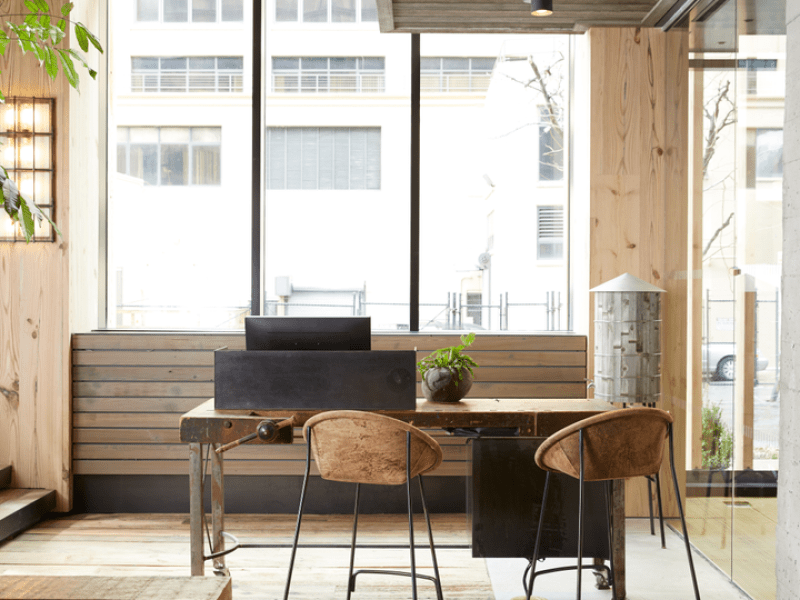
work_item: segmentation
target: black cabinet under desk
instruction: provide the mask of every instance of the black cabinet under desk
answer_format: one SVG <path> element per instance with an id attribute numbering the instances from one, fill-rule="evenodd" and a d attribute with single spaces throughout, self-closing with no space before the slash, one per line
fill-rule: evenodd
<path id="1" fill-rule="evenodd" d="M 497 437 L 479 437 L 471 440 L 472 474 L 468 498 L 471 521 L 472 553 L 474 557 L 495 558 L 531 558 L 533 551 L 546 473 L 535 464 L 534 458 L 536 451 L 545 438 Z M 540 553 L 541 557 L 577 557 L 579 485 L 577 479 L 561 474 L 552 474 L 550 482 Z M 584 507 L 584 558 L 609 559 L 609 553 L 606 523 L 604 482 L 587 482 L 585 486 Z"/>

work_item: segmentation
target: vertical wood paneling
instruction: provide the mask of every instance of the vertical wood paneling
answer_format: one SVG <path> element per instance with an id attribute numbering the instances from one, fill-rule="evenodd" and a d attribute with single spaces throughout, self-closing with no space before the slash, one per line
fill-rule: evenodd
<path id="1" fill-rule="evenodd" d="M 591 183 L 590 288 L 627 272 L 667 290 L 662 300 L 662 408 L 671 412 L 676 420 L 676 465 L 683 467 L 686 394 L 686 276 L 688 256 L 687 219 L 688 52 L 685 32 L 666 33 L 653 29 L 612 28 L 590 30 L 591 64 L 591 114 L 590 173 Z M 643 481 L 630 482 L 626 503 L 628 515 L 644 515 L 648 512 Z M 668 512 L 675 512 L 674 499 L 670 498 L 666 504 Z M 665 465 L 664 480 L 669 481 Z"/>
<path id="2" fill-rule="evenodd" d="M 69 267 L 66 253 L 69 237 L 69 194 L 67 189 L 69 92 L 64 78 L 51 82 L 32 54 L 23 56 L 13 44 L 0 61 L 0 85 L 6 96 L 52 97 L 56 99 L 55 127 L 57 223 L 65 237 L 54 243 L 32 244 L 0 244 L 0 283 L 4 292 L 4 299 L 0 313 L 0 346 L 4 354 L 0 371 L 0 389 L 17 389 L 18 396 L 13 399 L 7 394 L 0 395 L 0 462 L 13 466 L 12 486 L 53 489 L 57 492 L 57 510 L 68 510 L 70 501 L 69 457 L 70 441 L 69 368 L 69 325 L 66 314 Z M 0 14 L 17 14 L 27 12 L 21 0 L 0 0 Z"/>

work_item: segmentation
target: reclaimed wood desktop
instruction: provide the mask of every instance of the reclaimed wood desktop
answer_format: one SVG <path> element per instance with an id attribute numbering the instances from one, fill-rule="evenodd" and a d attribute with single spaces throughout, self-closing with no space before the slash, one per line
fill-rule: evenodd
<path id="1" fill-rule="evenodd" d="M 581 399 L 465 399 L 457 403 L 434 403 L 419 399 L 415 411 L 375 411 L 407 422 L 421 428 L 465 428 L 488 427 L 518 428 L 520 436 L 543 438 L 574 422 L 614 408 L 604 401 Z M 203 528 L 204 511 L 203 500 L 203 446 L 210 444 L 213 449 L 241 438 L 254 432 L 259 422 L 265 419 L 281 419 L 294 417 L 294 427 L 301 427 L 307 419 L 323 411 L 263 410 L 214 410 L 214 400 L 210 399 L 182 416 L 180 422 L 180 439 L 190 446 L 190 497 L 191 575 L 204 575 Z M 224 540 L 220 532 L 224 530 L 224 482 L 223 455 L 212 451 L 210 457 L 212 467 L 211 488 L 212 539 L 214 553 L 224 549 Z M 625 598 L 624 523 L 623 486 L 616 484 L 614 495 L 614 535 L 612 547 L 619 600 Z M 225 570 L 224 556 L 214 560 L 214 569 Z M 252 443 L 265 443 L 255 439 Z"/>

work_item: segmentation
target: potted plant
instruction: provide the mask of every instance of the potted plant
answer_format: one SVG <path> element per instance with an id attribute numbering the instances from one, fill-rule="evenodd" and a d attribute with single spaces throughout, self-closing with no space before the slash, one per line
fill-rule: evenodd
<path id="1" fill-rule="evenodd" d="M 422 378 L 422 391 L 427 400 L 437 402 L 456 402 L 462 399 L 471 389 L 474 375 L 473 368 L 480 366 L 469 356 L 461 352 L 475 341 L 475 334 L 472 332 L 467 335 L 462 335 L 460 345 L 443 348 L 437 350 L 417 363 L 417 366 Z"/>
<path id="2" fill-rule="evenodd" d="M 30 52 L 34 54 L 49 77 L 54 80 L 61 69 L 71 87 L 79 90 L 79 73 L 75 66 L 76 61 L 87 70 L 92 79 L 96 78 L 97 72 L 89 66 L 81 53 L 68 46 L 67 34 L 69 25 L 74 25 L 74 36 L 81 50 L 86 53 L 91 45 L 102 53 L 103 49 L 97 37 L 81 23 L 71 21 L 69 17 L 75 5 L 71 2 L 64 3 L 58 12 L 51 10 L 48 0 L 24 0 L 28 14 L 0 14 L 0 56 L 4 56 L 7 48 L 15 42 L 23 54 Z M 37 207 L 34 202 L 22 195 L 4 166 L 0 165 L 0 206 L 15 223 L 19 224 L 27 242 L 34 236 L 35 221 L 48 220 L 57 233 L 61 233 L 50 218 Z M 25 17 L 22 22 L 2 21 L 3 17 Z M 4 94 L 0 90 L 0 104 L 6 100 Z"/>

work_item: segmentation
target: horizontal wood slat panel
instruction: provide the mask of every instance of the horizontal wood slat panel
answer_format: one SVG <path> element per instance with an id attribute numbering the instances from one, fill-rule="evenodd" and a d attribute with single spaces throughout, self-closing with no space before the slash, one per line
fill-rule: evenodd
<path id="1" fill-rule="evenodd" d="M 74 444 L 73 449 L 73 459 L 78 460 L 188 460 L 189 456 L 188 444 Z M 252 461 L 269 460 L 293 460 L 305 463 L 306 447 L 300 444 L 275 444 L 269 445 L 246 445 L 238 447 L 224 453 L 225 467 L 235 461 L 248 460 Z M 457 446 L 444 444 L 442 448 L 445 460 L 468 460 L 466 445 L 462 444 Z"/>
<path id="2" fill-rule="evenodd" d="M 73 409 L 74 413 L 87 412 L 159 412 L 184 413 L 198 406 L 209 399 L 205 397 L 188 397 L 184 398 L 174 397 L 147 397 L 143 398 L 129 397 L 73 397 Z"/>
<path id="3" fill-rule="evenodd" d="M 178 430 L 166 429 L 136 429 L 102 428 L 75 428 L 73 434 L 73 444 L 181 444 Z M 435 438 L 442 447 L 464 445 L 468 442 L 465 437 L 454 436 L 440 429 L 425 429 L 426 433 Z M 298 427 L 294 432 L 294 442 L 298 447 L 304 444 L 301 431 Z M 258 444 L 259 448 L 266 449 L 263 444 Z M 246 447 L 256 447 L 256 444 L 252 444 Z"/>
<path id="4" fill-rule="evenodd" d="M 149 383 L 158 382 L 214 383 L 214 367 L 154 367 L 86 366 L 84 367 L 73 367 L 73 383 L 142 382 Z M 515 381 L 519 382 L 542 381 L 573 381 L 585 379 L 585 368 L 581 367 L 500 366 L 486 366 L 485 364 L 475 370 L 475 381 Z"/>
<path id="5" fill-rule="evenodd" d="M 189 475 L 189 460 L 169 460 L 157 461 L 143 460 L 139 461 L 131 460 L 118 461 L 100 460 L 75 460 L 73 464 L 74 473 L 80 475 Z M 226 461 L 225 466 L 225 475 L 302 475 L 304 471 L 304 463 L 296 461 L 268 461 Z M 451 461 L 442 463 L 431 476 L 466 476 L 469 463 Z M 312 475 L 318 473 L 312 463 Z"/>
<path id="6" fill-rule="evenodd" d="M 244 336 L 242 332 L 196 333 L 99 332 L 73 335 L 73 433 L 74 473 L 86 475 L 188 474 L 188 449 L 179 442 L 178 424 L 181 415 L 214 395 L 214 350 L 223 347 L 244 350 Z M 503 398 L 586 398 L 586 337 L 569 335 L 519 335 L 480 333 L 468 353 L 479 363 L 470 397 Z M 245 475 L 303 475 L 305 452 L 300 429 L 296 429 L 294 445 L 250 444 L 226 453 L 225 473 Z M 372 350 L 415 350 L 419 361 L 436 349 L 461 343 L 458 334 L 379 334 L 372 337 Z M 436 476 L 465 476 L 469 449 L 465 438 L 450 436 L 438 429 L 429 431 L 443 446 L 445 459 Z"/>
<path id="7" fill-rule="evenodd" d="M 155 351 L 174 350 L 181 351 L 204 350 L 211 351 L 225 346 L 231 349 L 244 349 L 244 333 L 212 333 L 180 334 L 172 333 L 96 332 L 73 335 L 73 350 L 136 350 Z M 476 340 L 471 347 L 476 350 L 519 350 L 532 351 L 541 350 L 586 351 L 586 336 L 562 334 L 523 335 L 491 333 L 476 333 Z M 372 350 L 389 350 L 416 349 L 429 352 L 443 347 L 460 344 L 460 335 L 453 334 L 374 334 L 372 338 Z"/>

